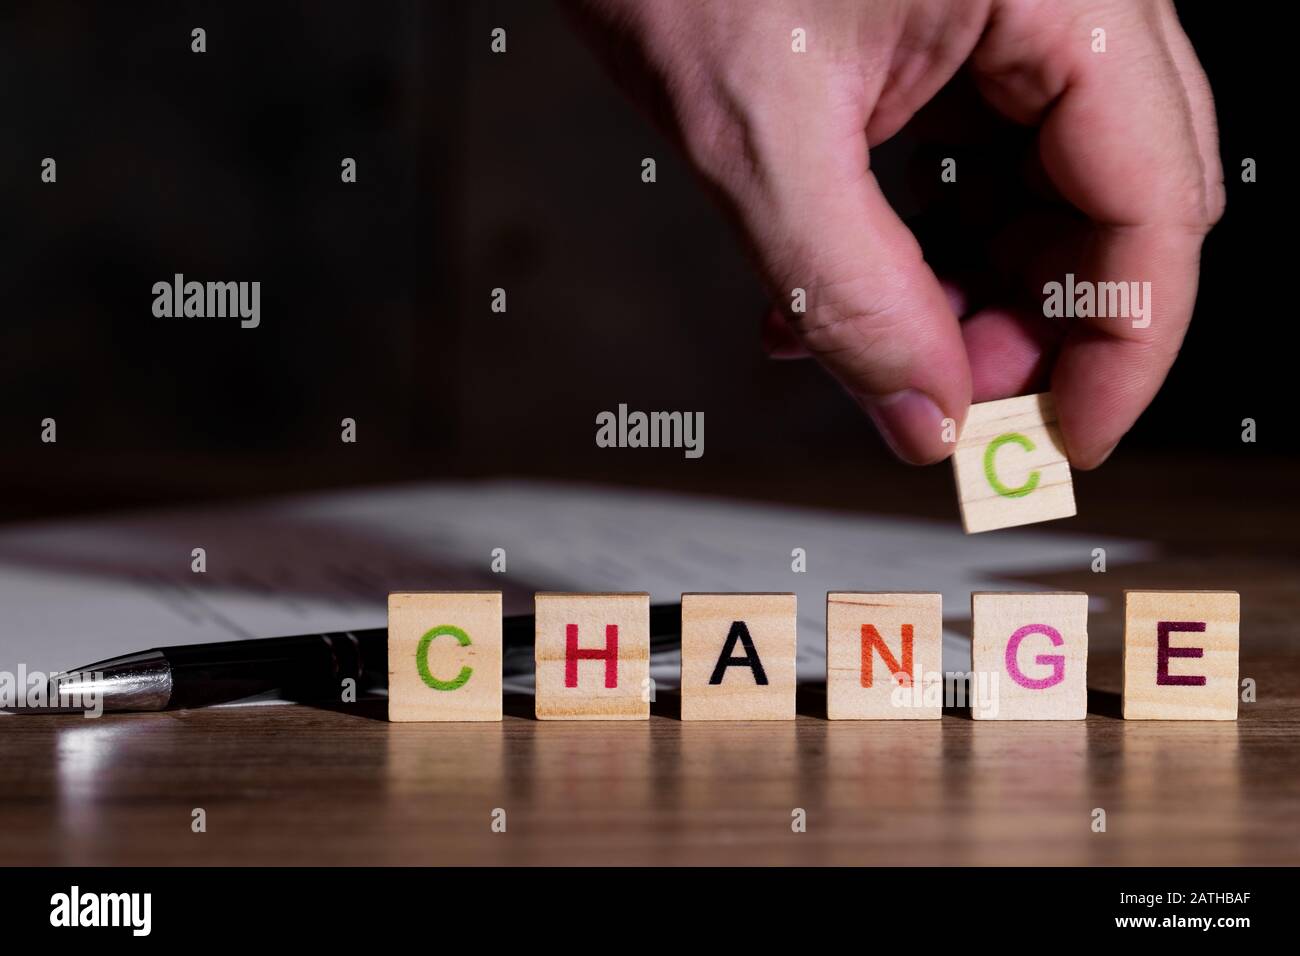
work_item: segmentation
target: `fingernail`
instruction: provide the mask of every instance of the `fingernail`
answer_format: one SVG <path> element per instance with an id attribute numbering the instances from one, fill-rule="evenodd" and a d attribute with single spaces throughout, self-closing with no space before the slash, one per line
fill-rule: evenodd
<path id="1" fill-rule="evenodd" d="M 942 433 L 944 416 L 938 405 L 926 394 L 914 389 L 906 389 L 881 397 L 867 397 L 865 404 L 868 413 L 895 454 L 911 464 L 928 464 L 943 458 L 951 449 L 942 442 Z"/>

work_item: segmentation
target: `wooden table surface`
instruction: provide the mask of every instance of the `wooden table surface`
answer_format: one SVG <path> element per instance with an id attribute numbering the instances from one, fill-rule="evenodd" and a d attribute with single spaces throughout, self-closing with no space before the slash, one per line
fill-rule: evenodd
<path id="1" fill-rule="evenodd" d="M 686 723 L 660 713 L 646 723 L 541 722 L 511 714 L 499 725 L 392 724 L 370 717 L 292 706 L 81 718 L 27 716 L 5 720 L 2 746 L 9 779 L 0 806 L 5 832 L 0 862 L 14 864 L 1294 864 L 1300 861 L 1300 762 L 1296 747 L 1300 658 L 1277 656 L 1246 659 L 1243 673 L 1258 673 L 1267 692 L 1235 722 L 1125 722 L 1110 714 L 1118 687 L 1118 659 L 1094 661 L 1094 713 L 1082 722 L 979 722 L 948 714 L 939 721 L 833 722 L 804 714 L 792 722 L 745 724 Z M 207 833 L 191 832 L 192 809 L 206 810 Z M 806 810 L 807 832 L 791 831 L 793 809 Z M 1092 832 L 1092 812 L 1107 810 L 1106 833 Z M 505 833 L 491 831 L 496 808 L 505 809 Z"/>
<path id="2" fill-rule="evenodd" d="M 0 719 L 0 759 L 6 769 L 0 796 L 1 864 L 1300 864 L 1300 660 L 1294 639 L 1300 559 L 1296 551 L 1295 469 L 1281 468 L 1246 500 L 1225 500 L 1216 483 L 1156 470 L 1138 495 L 1119 468 L 1111 496 L 1094 491 L 1089 529 L 1159 540 L 1161 559 L 1098 576 L 1087 571 L 1021 576 L 1013 584 L 1085 590 L 1106 597 L 1107 610 L 1090 616 L 1090 716 L 1083 722 L 976 722 L 954 713 L 938 721 L 830 722 L 820 718 L 819 687 L 804 687 L 797 721 L 748 724 L 682 723 L 664 694 L 648 723 L 540 723 L 529 718 L 531 698 L 510 698 L 502 724 L 389 724 L 368 704 L 344 713 L 295 705 L 103 717 L 22 716 Z M 1120 589 L 1145 586 L 1234 587 L 1243 593 L 1242 675 L 1258 681 L 1258 703 L 1244 704 L 1237 722 L 1125 722 L 1118 718 Z M 806 810 L 807 832 L 791 832 L 794 809 Z M 1106 833 L 1092 832 L 1094 808 L 1106 810 Z M 191 830 L 193 809 L 206 811 L 206 833 Z M 496 809 L 505 810 L 505 833 L 491 829 Z"/>

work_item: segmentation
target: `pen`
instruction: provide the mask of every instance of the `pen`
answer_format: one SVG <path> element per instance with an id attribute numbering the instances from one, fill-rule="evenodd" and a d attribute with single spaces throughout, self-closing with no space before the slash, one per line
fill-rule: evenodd
<path id="1" fill-rule="evenodd" d="M 198 707 L 227 702 L 276 690 L 293 700 L 338 700 L 344 679 L 355 679 L 358 695 L 387 686 L 387 628 L 315 634 L 155 648 L 79 667 L 52 678 L 49 692 L 53 707 L 14 709 L 33 712 L 82 712 L 81 700 L 97 694 L 105 712 L 144 711 Z M 534 615 L 513 615 L 503 618 L 503 671 L 506 675 L 525 673 L 531 666 L 534 641 Z M 680 604 L 657 604 L 649 607 L 651 653 L 677 649 L 680 645 Z"/>

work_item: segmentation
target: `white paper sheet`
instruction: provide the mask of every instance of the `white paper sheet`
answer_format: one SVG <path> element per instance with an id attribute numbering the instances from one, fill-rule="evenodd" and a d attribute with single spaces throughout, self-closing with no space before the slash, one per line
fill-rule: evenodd
<path id="1" fill-rule="evenodd" d="M 799 597 L 799 679 L 824 680 L 825 593 L 829 590 L 938 590 L 944 594 L 944 670 L 969 669 L 969 640 L 950 624 L 968 620 L 970 591 L 1008 589 L 1016 574 L 1088 567 L 1095 547 L 1105 547 L 1110 566 L 1150 556 L 1139 542 L 1060 533 L 1049 524 L 967 537 L 956 523 L 797 508 L 600 486 L 500 481 L 475 483 L 409 485 L 280 499 L 254 505 L 146 512 L 0 528 L 0 670 L 60 670 L 155 646 L 384 626 L 389 590 L 502 589 L 505 614 L 530 613 L 535 590 L 648 591 L 655 602 L 677 602 L 682 591 L 795 591 Z M 659 687 L 677 686 L 676 653 L 656 656 L 651 671 Z M 206 574 L 191 571 L 193 548 L 206 549 Z M 790 570 L 795 547 L 807 552 L 807 573 Z M 506 573 L 490 571 L 494 548 L 505 549 Z M 531 691 L 531 675 L 510 678 L 507 689 Z"/>

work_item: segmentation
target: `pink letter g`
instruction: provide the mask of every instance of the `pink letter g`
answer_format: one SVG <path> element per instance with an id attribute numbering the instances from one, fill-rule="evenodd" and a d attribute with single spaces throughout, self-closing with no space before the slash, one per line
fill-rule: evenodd
<path id="1" fill-rule="evenodd" d="M 1045 624 L 1029 624 L 1020 628 L 1013 633 L 1007 645 L 1005 656 L 1006 669 L 1013 680 L 1019 685 L 1028 689 L 1045 689 L 1060 683 L 1064 678 L 1065 657 L 1058 655 L 1037 654 L 1035 661 L 1038 665 L 1050 666 L 1054 669 L 1049 677 L 1038 679 L 1029 678 L 1019 669 L 1017 656 L 1020 643 L 1031 634 L 1043 634 L 1049 638 L 1053 646 L 1059 647 L 1065 642 L 1057 630 Z"/>

